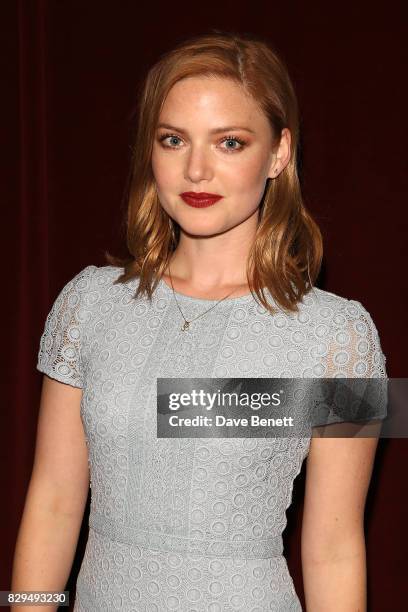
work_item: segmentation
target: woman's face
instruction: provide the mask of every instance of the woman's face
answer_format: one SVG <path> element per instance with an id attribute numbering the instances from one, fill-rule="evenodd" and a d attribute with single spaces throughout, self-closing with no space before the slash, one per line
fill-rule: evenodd
<path id="1" fill-rule="evenodd" d="M 209 236 L 227 231 L 249 219 L 256 213 L 264 192 L 267 178 L 273 176 L 276 157 L 272 152 L 272 131 L 265 115 L 239 85 L 229 79 L 208 77 L 190 77 L 177 82 L 169 92 L 160 115 L 154 141 L 152 156 L 152 168 L 160 202 L 171 218 L 177 222 L 184 231 L 192 235 Z M 200 208 L 189 206 L 180 195 L 185 192 L 203 192 L 221 195 L 221 199 L 211 206 Z"/>

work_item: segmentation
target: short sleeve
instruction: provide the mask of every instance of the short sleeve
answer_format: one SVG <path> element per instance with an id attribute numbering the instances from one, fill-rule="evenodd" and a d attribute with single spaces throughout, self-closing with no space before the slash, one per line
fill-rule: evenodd
<path id="1" fill-rule="evenodd" d="M 324 419 L 318 424 L 327 424 L 349 421 L 359 421 L 379 419 L 384 419 L 387 415 L 387 385 L 386 358 L 382 350 L 378 332 L 371 316 L 359 301 L 345 299 L 333 318 L 332 332 L 328 344 L 327 367 L 328 377 L 332 378 L 341 379 L 331 385 L 334 395 L 329 403 Z"/>
<path id="2" fill-rule="evenodd" d="M 36 368 L 41 372 L 59 381 L 78 388 L 83 388 L 83 369 L 81 361 L 81 345 L 82 331 L 81 312 L 84 296 L 89 290 L 91 277 L 98 267 L 91 265 L 81 271 L 63 287 L 52 306 L 46 320 L 44 330 L 41 337 Z"/>
<path id="3" fill-rule="evenodd" d="M 386 358 L 383 353 L 378 332 L 371 316 L 359 301 L 352 300 L 345 300 L 333 319 L 332 332 L 329 346 L 328 365 L 329 376 L 356 378 L 387 378 L 386 367 Z"/>

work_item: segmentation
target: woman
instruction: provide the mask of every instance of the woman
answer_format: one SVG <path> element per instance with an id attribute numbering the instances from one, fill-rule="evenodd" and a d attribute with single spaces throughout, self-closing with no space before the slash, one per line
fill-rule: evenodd
<path id="1" fill-rule="evenodd" d="M 297 172 L 298 114 L 295 94 L 284 64 L 270 47 L 258 39 L 215 32 L 186 41 L 161 58 L 148 74 L 141 95 L 127 216 L 129 258 L 124 262 L 108 255 L 109 266 L 87 266 L 62 289 L 49 314 L 41 341 L 38 368 L 44 376 L 35 464 L 17 544 L 13 588 L 63 589 L 69 576 L 88 491 L 88 459 L 90 471 L 91 504 L 89 537 L 77 584 L 75 610 L 197 611 L 246 610 L 302 610 L 283 553 L 282 537 L 294 481 L 307 455 L 307 475 L 302 532 L 302 563 L 308 612 L 364 610 L 366 605 L 366 576 L 363 513 L 376 447 L 376 438 L 345 439 L 295 438 L 176 439 L 156 438 L 156 377 L 387 377 L 376 326 L 362 304 L 313 287 L 322 259 L 321 234 L 302 202 Z"/>

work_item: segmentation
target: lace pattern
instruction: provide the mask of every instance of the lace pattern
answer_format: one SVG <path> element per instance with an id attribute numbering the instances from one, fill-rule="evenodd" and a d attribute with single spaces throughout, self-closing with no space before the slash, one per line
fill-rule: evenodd
<path id="1" fill-rule="evenodd" d="M 298 313 L 279 312 L 273 316 L 250 296 L 226 300 L 192 324 L 188 333 L 181 331 L 182 318 L 168 285 L 158 284 L 151 304 L 145 299 L 134 300 L 137 279 L 120 286 L 112 283 L 122 272 L 121 268 L 87 266 L 64 287 L 51 308 L 40 343 L 37 368 L 57 380 L 83 389 L 81 412 L 88 448 L 92 491 L 89 538 L 78 581 L 78 609 L 109 610 L 254 610 L 275 609 L 281 612 L 301 609 L 282 552 L 282 534 L 286 526 L 286 511 L 292 500 L 294 482 L 310 449 L 310 438 L 158 439 L 156 435 L 156 377 L 268 377 L 386 377 L 385 359 L 373 320 L 361 303 L 315 288 L 305 296 Z M 177 295 L 186 318 L 190 320 L 208 308 L 201 300 Z M 211 571 L 219 565 L 219 577 Z"/>
<path id="2" fill-rule="evenodd" d="M 79 388 L 83 387 L 83 371 L 81 357 L 81 340 L 83 323 L 81 312 L 81 298 L 90 289 L 90 278 L 97 268 L 91 265 L 87 267 L 75 276 L 72 280 L 68 282 L 57 297 L 47 318 L 44 331 L 40 340 L 37 369 L 60 381 Z"/>

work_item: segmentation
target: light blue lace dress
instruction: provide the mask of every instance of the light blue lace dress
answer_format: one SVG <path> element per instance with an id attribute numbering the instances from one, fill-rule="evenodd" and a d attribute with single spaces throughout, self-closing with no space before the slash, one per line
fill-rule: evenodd
<path id="1" fill-rule="evenodd" d="M 282 533 L 286 525 L 286 511 L 291 502 L 293 483 L 309 450 L 310 438 L 156 439 L 156 377 L 385 377 L 385 360 L 373 320 L 361 304 L 315 288 L 303 299 L 298 313 L 272 315 L 250 295 L 226 300 L 192 323 L 188 332 L 180 331 L 183 321 L 170 287 L 162 280 L 156 289 L 151 305 L 147 299 L 134 299 L 138 280 L 122 285 L 112 284 L 123 269 L 89 265 L 63 287 L 48 316 L 40 344 L 37 369 L 58 381 L 83 389 L 81 413 L 88 445 L 91 485 L 91 503 L 88 540 L 77 582 L 75 610 L 92 612 L 120 610 L 143 612 L 184 611 L 189 612 L 260 611 L 295 612 L 302 610 L 283 554 Z M 185 317 L 190 320 L 216 302 L 176 294 Z"/>

